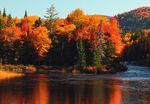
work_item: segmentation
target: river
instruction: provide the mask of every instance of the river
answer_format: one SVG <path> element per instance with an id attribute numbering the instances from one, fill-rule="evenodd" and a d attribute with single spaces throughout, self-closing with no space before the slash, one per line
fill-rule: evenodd
<path id="1" fill-rule="evenodd" d="M 84 74 L 80 74 L 54 73 L 44 74 L 28 75 L 18 78 L 8 79 L 4 80 L 0 80 L 0 104 L 150 104 L 150 68 L 146 67 L 132 66 L 128 66 L 129 70 L 128 71 L 115 74 L 96 75 Z"/>

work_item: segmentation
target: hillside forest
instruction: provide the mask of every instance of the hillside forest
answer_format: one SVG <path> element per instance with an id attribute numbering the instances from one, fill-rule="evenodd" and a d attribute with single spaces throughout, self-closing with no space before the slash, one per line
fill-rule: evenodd
<path id="1" fill-rule="evenodd" d="M 125 61 L 131 62 L 138 65 L 150 66 L 150 7 L 146 6 L 148 7 L 141 7 L 118 15 L 116 17 L 120 24 L 120 26 L 122 30 L 122 37 L 124 38 L 123 40 L 126 45 L 124 52 L 123 59 Z"/>

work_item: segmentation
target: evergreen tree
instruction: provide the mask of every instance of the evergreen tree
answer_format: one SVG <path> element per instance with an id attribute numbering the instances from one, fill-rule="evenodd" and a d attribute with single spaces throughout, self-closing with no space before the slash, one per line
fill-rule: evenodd
<path id="1" fill-rule="evenodd" d="M 13 22 L 11 14 L 9 14 L 8 17 L 7 26 L 10 27 L 13 25 Z"/>
<path id="2" fill-rule="evenodd" d="M 47 14 L 46 12 L 47 16 L 43 16 L 48 20 L 52 20 L 51 21 L 56 19 L 58 14 L 53 4 L 52 6 L 51 4 L 50 8 L 47 9 Z"/>
<path id="3" fill-rule="evenodd" d="M 0 30 L 4 27 L 3 22 L 3 20 L 1 16 L 0 18 Z"/>
<path id="4" fill-rule="evenodd" d="M 102 63 L 107 64 L 111 64 L 113 61 L 113 56 L 115 53 L 115 49 L 112 42 L 108 40 L 105 42 L 105 43 L 107 47 L 105 47 L 104 52 L 105 50 L 105 55 L 104 62 Z"/>
<path id="5" fill-rule="evenodd" d="M 3 13 L 3 17 L 6 17 L 6 15 L 7 17 L 6 12 L 4 7 Z"/>
<path id="6" fill-rule="evenodd" d="M 92 65 L 96 66 L 97 68 L 101 67 L 101 62 L 102 62 L 98 49 L 96 45 L 95 44 L 92 50 L 92 58 L 93 56 L 92 61 Z"/>
<path id="7" fill-rule="evenodd" d="M 101 67 L 102 62 L 102 58 L 105 57 L 104 52 L 104 42 L 103 38 L 104 34 L 103 29 L 103 24 L 101 20 L 99 25 L 101 26 L 99 26 L 100 28 L 98 32 L 97 33 L 97 37 L 98 35 L 97 40 L 97 46 L 95 43 L 92 50 L 92 54 L 93 60 L 92 61 L 93 63 L 91 64 L 97 67 Z"/>
<path id="8" fill-rule="evenodd" d="M 78 65 L 82 67 L 85 67 L 86 65 L 86 57 L 84 48 L 83 44 L 83 40 L 79 39 L 81 40 L 77 40 L 79 41 L 78 48 L 78 54 L 79 56 L 78 61 Z"/>
<path id="9" fill-rule="evenodd" d="M 39 18 L 39 19 L 35 21 L 34 25 L 35 27 L 39 27 L 42 23 L 41 18 Z"/>
<path id="10" fill-rule="evenodd" d="M 57 12 L 53 4 L 52 6 L 51 4 L 50 8 L 47 9 L 47 13 L 46 14 L 48 15 L 44 16 L 46 19 L 47 20 L 45 24 L 47 28 L 48 29 L 49 29 L 52 35 L 53 31 L 53 25 L 55 21 L 57 18 L 58 13 Z"/>
<path id="11" fill-rule="evenodd" d="M 2 16 L 1 11 L 0 9 L 0 18 Z"/>
<path id="12" fill-rule="evenodd" d="M 46 20 L 45 23 L 46 28 L 50 31 L 49 33 L 49 37 L 50 37 L 52 41 L 52 45 L 55 46 L 56 45 L 57 47 L 57 39 L 55 34 L 54 36 L 53 27 L 55 21 L 56 21 L 58 13 L 57 12 L 54 6 L 55 5 L 51 5 L 48 9 L 47 7 L 46 16 L 44 16 Z M 52 55 L 56 53 L 54 52 L 53 54 L 53 51 L 51 55 L 50 53 L 48 57 L 49 57 L 49 59 L 51 59 L 53 57 L 57 58 L 55 56 L 57 55 Z M 62 53 L 64 52 L 61 51 L 61 57 L 63 54 Z M 62 43 L 62 49 L 63 51 L 63 46 L 64 46 Z M 51 60 L 48 60 L 50 61 L 47 63 L 51 63 Z"/>
<path id="13" fill-rule="evenodd" d="M 27 17 L 27 10 L 25 10 L 24 18 Z"/>
<path id="14" fill-rule="evenodd" d="M 8 16 L 9 19 L 12 19 L 12 17 L 10 13 Z"/>

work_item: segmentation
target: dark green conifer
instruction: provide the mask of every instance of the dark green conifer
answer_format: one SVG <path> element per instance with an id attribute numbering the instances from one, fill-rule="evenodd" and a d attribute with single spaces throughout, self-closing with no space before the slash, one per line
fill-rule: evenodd
<path id="1" fill-rule="evenodd" d="M 101 67 L 101 62 L 102 62 L 100 54 L 96 45 L 94 45 L 92 51 L 93 51 L 92 54 L 93 59 L 92 61 L 93 63 L 91 64 L 97 67 L 97 68 Z"/>
<path id="2" fill-rule="evenodd" d="M 24 18 L 27 17 L 27 10 L 25 10 Z"/>
<path id="3" fill-rule="evenodd" d="M 0 9 L 0 18 L 2 16 L 1 11 Z"/>
<path id="4" fill-rule="evenodd" d="M 80 39 L 79 41 L 78 48 L 79 56 L 78 61 L 78 65 L 82 67 L 85 67 L 86 65 L 86 57 L 84 48 L 83 44 L 83 40 Z"/>
<path id="5" fill-rule="evenodd" d="M 42 23 L 41 18 L 39 18 L 39 19 L 35 21 L 34 25 L 35 27 L 39 27 Z"/>
<path id="6" fill-rule="evenodd" d="M 12 18 L 11 13 L 10 15 L 9 13 L 8 17 L 11 21 Z"/>
<path id="7" fill-rule="evenodd" d="M 7 17 L 6 12 L 4 7 L 3 13 L 3 17 L 6 17 L 6 15 Z"/>

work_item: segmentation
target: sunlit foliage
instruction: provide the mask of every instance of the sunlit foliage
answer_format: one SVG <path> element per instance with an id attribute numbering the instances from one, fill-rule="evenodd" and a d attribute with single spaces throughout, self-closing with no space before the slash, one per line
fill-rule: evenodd
<path id="1" fill-rule="evenodd" d="M 75 30 L 76 29 L 75 25 L 70 23 L 64 19 L 60 19 L 56 20 L 56 21 L 54 25 L 54 29 L 56 29 L 54 31 L 56 35 L 71 35 L 71 32 Z"/>
<path id="2" fill-rule="evenodd" d="M 48 54 L 48 51 L 50 47 L 51 41 L 48 36 L 48 31 L 46 27 L 38 27 L 36 28 L 31 30 L 28 36 L 27 35 L 27 39 L 31 44 L 31 45 L 35 50 L 37 54 L 38 57 L 40 58 L 44 57 L 47 52 Z"/>
<path id="3" fill-rule="evenodd" d="M 118 21 L 113 17 L 109 18 L 105 16 L 97 15 L 89 15 L 85 14 L 83 10 L 79 9 L 79 8 L 68 14 L 67 18 L 57 18 L 57 13 L 53 6 L 48 9 L 47 13 L 46 20 L 44 20 L 37 16 L 29 16 L 27 15 L 20 19 L 16 17 L 12 19 L 11 15 L 3 17 L 0 17 L 0 58 L 5 61 L 2 63 L 10 63 L 33 64 L 37 64 L 42 63 L 52 65 L 60 65 L 64 66 L 71 65 L 77 65 L 83 67 L 81 68 L 86 68 L 86 66 L 90 66 L 95 68 L 99 67 L 100 68 L 103 64 L 107 64 L 113 62 L 116 58 L 121 57 L 124 46 L 124 42 L 123 44 L 120 32 Z M 124 39 L 125 42 L 129 41 L 129 39 Z"/>

